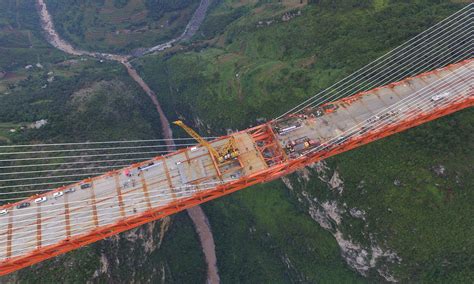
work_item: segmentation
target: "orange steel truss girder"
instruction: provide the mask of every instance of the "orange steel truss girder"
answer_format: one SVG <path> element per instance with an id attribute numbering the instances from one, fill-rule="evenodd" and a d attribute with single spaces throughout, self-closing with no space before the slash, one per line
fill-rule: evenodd
<path id="1" fill-rule="evenodd" d="M 0 275 L 5 275 L 20 269 L 70 251 L 114 235 L 179 212 L 200 204 L 232 193 L 255 184 L 271 181 L 300 169 L 305 166 L 324 159 L 396 133 L 474 105 L 474 99 L 472 95 L 465 100 L 439 109 L 434 112 L 423 114 L 397 124 L 388 126 L 381 130 L 369 132 L 364 136 L 357 139 L 349 140 L 335 148 L 309 156 L 277 164 L 265 170 L 229 183 L 219 185 L 211 190 L 207 190 L 185 199 L 175 201 L 164 207 L 151 209 L 139 215 L 128 218 L 124 218 L 115 224 L 98 228 L 83 235 L 75 236 L 55 244 L 42 247 L 28 254 L 10 258 L 0 264 Z M 248 130 L 261 139 L 265 139 L 269 125 L 269 124 Z"/>
<path id="2" fill-rule="evenodd" d="M 248 131 L 251 135 L 255 142 L 256 146 L 265 162 L 270 166 L 282 162 L 287 158 L 284 152 L 281 148 L 279 143 L 276 141 L 276 137 L 272 129 L 270 124 L 265 124 L 260 126 L 259 126 Z M 273 155 L 270 157 L 265 157 L 265 151 L 269 150 Z M 260 147 L 259 143 L 264 143 Z"/>
<path id="3" fill-rule="evenodd" d="M 229 194 L 252 185 L 270 181 L 293 172 L 305 166 L 310 164 L 349 150 L 418 125 L 437 118 L 474 105 L 474 99 L 468 99 L 468 102 L 463 102 L 441 109 L 434 113 L 426 114 L 382 130 L 375 133 L 369 133 L 361 139 L 347 142 L 339 147 L 323 153 L 277 165 L 269 169 L 244 178 L 237 181 L 219 186 L 214 189 L 205 191 L 192 197 L 175 202 L 165 207 L 150 210 L 138 216 L 123 220 L 115 224 L 90 232 L 86 235 L 74 237 L 70 239 L 54 245 L 43 247 L 30 254 L 24 256 L 13 258 L 4 263 L 0 264 L 0 275 L 4 275 L 25 267 L 81 247 L 105 238 L 114 235 L 179 212 L 197 205 Z"/>

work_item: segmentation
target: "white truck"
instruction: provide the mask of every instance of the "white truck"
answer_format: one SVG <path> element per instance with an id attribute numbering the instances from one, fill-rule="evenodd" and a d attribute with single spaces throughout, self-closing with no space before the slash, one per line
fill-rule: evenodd
<path id="1" fill-rule="evenodd" d="M 450 96 L 450 93 L 448 92 L 443 92 L 443 93 L 436 95 L 435 95 L 431 97 L 431 101 L 436 102 Z"/>

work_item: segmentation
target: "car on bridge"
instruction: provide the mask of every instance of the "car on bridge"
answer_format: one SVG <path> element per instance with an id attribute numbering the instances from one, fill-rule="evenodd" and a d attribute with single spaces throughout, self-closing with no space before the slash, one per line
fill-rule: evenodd
<path id="1" fill-rule="evenodd" d="M 39 198 L 38 198 L 33 201 L 37 204 L 40 204 L 45 202 L 49 199 L 48 198 L 44 196 Z"/>
<path id="2" fill-rule="evenodd" d="M 28 202 L 22 202 L 24 203 L 19 203 L 21 204 L 17 205 L 17 209 L 20 209 L 29 207 L 31 204 Z"/>
<path id="3" fill-rule="evenodd" d="M 59 192 L 55 192 L 53 195 L 54 198 L 56 199 L 64 195 L 64 192 L 62 191 L 57 191 Z"/>
<path id="4" fill-rule="evenodd" d="M 65 189 L 64 193 L 67 194 L 75 192 L 77 190 L 74 188 L 70 188 L 66 190 Z"/>
<path id="5" fill-rule="evenodd" d="M 450 96 L 450 93 L 448 92 L 444 92 L 438 95 L 432 96 L 431 99 L 433 102 L 436 102 Z"/>
<path id="6" fill-rule="evenodd" d="M 87 189 L 92 187 L 92 184 L 90 183 L 87 183 L 83 184 L 79 187 L 82 189 Z"/>

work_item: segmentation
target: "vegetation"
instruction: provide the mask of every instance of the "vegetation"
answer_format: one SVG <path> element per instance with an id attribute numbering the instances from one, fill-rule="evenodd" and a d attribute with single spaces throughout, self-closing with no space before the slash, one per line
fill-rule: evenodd
<path id="1" fill-rule="evenodd" d="M 0 112 L 0 126 L 1 136 L 4 129 L 41 119 L 47 119 L 49 124 L 39 129 L 27 129 L 8 134 L 9 140 L 3 143 L 20 143 L 71 141 L 103 141 L 127 139 L 148 139 L 160 137 L 159 119 L 148 99 L 127 75 L 125 70 L 118 64 L 102 64 L 98 62 L 76 62 L 72 66 L 45 65 L 44 70 L 33 71 L 27 79 L 21 81 L 11 89 L 11 95 L 1 95 Z M 35 282 L 39 279 L 49 282 L 59 281 L 69 283 L 83 282 L 94 278 L 105 281 L 150 281 L 164 277 L 180 282 L 188 282 L 193 279 L 199 279 L 205 277 L 205 266 L 198 239 L 191 222 L 187 217 L 175 217 L 168 231 L 160 232 L 160 222 L 156 222 L 155 229 L 151 234 L 141 233 L 145 240 L 129 241 L 124 233 L 121 238 L 103 241 L 52 260 L 34 266 L 11 276 L 18 281 Z M 151 253 L 146 253 L 144 242 L 150 239 L 157 244 L 163 235 L 162 249 L 157 249 Z M 117 263 L 109 264 L 109 274 L 97 273 L 104 265 L 102 255 L 106 255 L 109 260 L 118 259 Z M 43 74 L 52 72 L 56 75 L 54 81 L 49 84 Z M 175 251 L 182 247 L 186 247 L 186 262 Z M 147 227 L 142 227 L 141 231 L 147 232 Z M 47 88 L 40 87 L 47 83 Z"/>
<path id="2" fill-rule="evenodd" d="M 345 237 L 363 245 L 370 245 L 372 239 L 384 249 L 393 250 L 402 259 L 401 264 L 378 263 L 376 269 L 388 264 L 392 274 L 402 282 L 469 283 L 473 281 L 473 196 L 474 178 L 472 173 L 473 111 L 469 109 L 326 160 L 331 173 L 338 170 L 344 182 L 344 190 L 341 195 L 331 190 L 312 173 L 312 179 L 306 182 L 297 173 L 289 178 L 294 187 L 291 191 L 280 181 L 253 187 L 205 205 L 215 237 L 220 275 L 223 282 L 321 282 L 352 283 L 385 280 L 373 269 L 366 280 L 347 266 L 331 233 L 321 228 L 308 214 L 308 205 L 299 199 L 303 191 L 320 202 L 337 202 L 344 210 L 339 228 Z M 146 80 L 158 94 L 170 120 L 180 116 L 202 124 L 201 132 L 223 133 L 226 128 L 244 128 L 256 123 L 258 117 L 272 118 L 460 8 L 463 1 L 355 1 L 310 1 L 312 5 L 304 6 L 298 1 L 244 1 L 216 0 L 196 42 L 185 46 L 186 52 L 149 56 L 137 63 Z M 24 37 L 1 37 L 0 52 L 7 51 L 8 58 L 0 57 L 0 67 L 15 75 L 0 80 L 0 136 L 8 138 L 6 142 L 107 140 L 156 137 L 160 136 L 158 118 L 147 98 L 128 77 L 120 65 L 68 57 L 51 49 L 42 39 L 38 29 L 36 17 L 33 8 L 20 1 L 4 1 L 0 15 L 0 34 L 31 32 L 37 48 L 29 49 Z M 148 255 L 141 253 L 142 240 L 137 242 L 106 240 L 15 274 L 13 280 L 29 282 L 84 282 L 100 269 L 102 253 L 117 259 L 120 265 L 112 268 L 112 275 L 99 275 L 95 280 L 105 282 L 159 282 L 164 274 L 168 282 L 204 282 L 205 266 L 196 235 L 187 216 L 183 213 L 173 218 L 160 248 Z M 91 37 L 83 27 L 91 27 L 96 14 L 104 24 L 104 34 L 110 32 L 108 20 L 100 14 L 106 10 L 129 14 L 132 5 L 168 5 L 171 1 L 87 1 L 81 5 L 72 0 L 67 7 L 50 0 L 61 33 L 76 44 L 86 47 L 111 50 L 108 40 Z M 51 122 L 46 127 L 12 134 L 7 129 L 44 118 Z M 196 3 L 185 6 L 185 2 L 173 1 L 169 13 L 184 13 Z M 350 216 L 347 208 L 358 208 L 367 212 L 365 221 Z M 38 54 L 43 67 L 23 68 L 27 64 L 36 65 Z M 157 242 L 160 234 L 158 225 L 151 234 Z M 27 15 L 24 22 L 16 23 L 17 15 Z M 440 175 L 435 169 L 441 165 L 447 170 Z M 159 15 L 151 16 L 144 21 L 158 21 Z M 124 43 L 117 51 L 134 47 Z M 289 21 L 281 20 L 285 12 L 291 16 Z M 86 40 L 81 40 L 81 29 Z"/>
<path id="3" fill-rule="evenodd" d="M 6 71 L 6 75 L 0 78 L 0 144 L 25 143 L 72 142 L 94 140 L 147 139 L 161 137 L 158 117 L 148 98 L 129 76 L 121 64 L 86 58 L 70 57 L 54 50 L 42 39 L 35 10 L 30 1 L 2 1 L 0 12 L 0 49 L 2 53 L 0 60 L 0 71 Z M 94 280 L 104 282 L 158 281 L 164 277 L 172 281 L 188 283 L 196 279 L 205 279 L 205 265 L 197 236 L 188 217 L 183 213 L 173 218 L 167 230 L 161 231 L 162 221 L 155 222 L 154 230 L 148 233 L 146 225 L 137 231 L 144 237 L 140 240 L 128 240 L 126 234 L 100 242 L 1 278 L 0 282 L 23 282 L 27 283 L 46 282 L 79 283 Z M 38 129 L 20 128 L 42 119 L 47 119 L 49 124 Z M 146 241 L 158 244 L 164 236 L 160 247 L 149 253 L 144 247 Z M 34 44 L 31 49 L 24 41 L 29 38 L 16 38 L 11 35 L 22 34 L 30 34 Z M 100 273 L 104 266 L 104 254 L 111 262 L 108 267 L 111 275 Z M 177 252 L 181 248 L 185 248 L 185 257 Z M 26 69 L 25 65 L 33 65 Z M 10 129 L 17 130 L 14 134 Z"/>
<path id="4" fill-rule="evenodd" d="M 78 65 L 73 67 L 51 66 L 46 65 L 43 69 L 30 72 L 27 78 L 12 86 L 9 90 L 10 94 L 2 96 L 2 104 L 0 104 L 0 121 L 13 122 L 17 123 L 27 121 L 32 122 L 42 119 L 46 119 L 51 122 L 40 130 L 22 131 L 12 137 L 15 142 L 32 140 L 51 141 L 65 140 L 72 141 L 82 141 L 87 139 L 102 140 L 109 140 L 134 137 L 139 138 L 149 138 L 159 134 L 159 127 L 148 122 L 153 120 L 158 121 L 151 105 L 147 103 L 147 99 L 126 75 L 126 71 L 119 65 L 107 65 L 101 66 L 99 62 L 87 62 L 85 63 L 72 63 Z M 55 78 L 50 84 L 47 78 Z"/>
<path id="5" fill-rule="evenodd" d="M 342 207 L 363 209 L 368 216 L 365 222 L 352 217 L 345 211 L 341 229 L 345 237 L 363 245 L 370 245 L 369 236 L 384 248 L 395 251 L 402 259 L 401 265 L 379 262 L 389 266 L 396 278 L 402 281 L 441 282 L 469 282 L 473 280 L 471 254 L 472 220 L 468 220 L 472 207 L 472 169 L 469 165 L 474 158 L 466 141 L 474 141 L 471 130 L 473 111 L 468 110 L 327 160 L 330 169 L 339 171 L 345 184 L 344 193 L 340 196 L 314 177 L 309 183 L 302 182 L 298 174 L 290 178 L 296 191 L 288 193 L 280 181 L 243 191 L 203 206 L 210 217 L 216 241 L 221 277 L 228 281 L 276 282 L 281 281 L 314 281 L 352 282 L 358 279 L 332 258 L 339 253 L 337 245 L 328 232 L 311 227 L 307 204 L 298 201 L 302 191 L 308 192 L 320 202 L 335 201 Z M 242 129 L 254 124 L 259 117 L 271 118 L 379 56 L 462 7 L 463 3 L 430 1 L 405 2 L 401 1 L 321 1 L 317 4 L 298 9 L 278 4 L 262 4 L 240 7 L 234 1 L 224 1 L 214 8 L 203 25 L 201 37 L 210 43 L 209 47 L 174 55 L 149 56 L 138 63 L 144 77 L 159 93 L 160 99 L 171 119 L 182 115 L 199 125 L 207 125 L 201 131 L 223 135 L 225 128 Z M 433 169 L 440 165 L 447 168 L 447 176 L 438 176 Z M 316 242 L 324 243 L 325 252 L 319 251 L 311 245 Z M 377 281 L 384 279 L 374 270 L 368 277 Z M 293 15 L 290 21 L 281 21 L 284 12 Z M 402 186 L 393 185 L 399 179 Z M 322 266 L 325 273 L 318 271 Z"/>
<path id="6" fill-rule="evenodd" d="M 345 224 L 346 233 L 360 239 L 363 238 L 364 231 L 373 233 L 380 242 L 386 242 L 387 246 L 397 252 L 402 259 L 401 265 L 395 265 L 391 268 L 403 279 L 420 282 L 457 283 L 466 283 L 474 279 L 472 268 L 474 262 L 470 257 L 474 252 L 474 241 L 471 236 L 474 232 L 474 220 L 468 216 L 473 209 L 474 197 L 471 190 L 474 185 L 474 179 L 471 166 L 474 156 L 471 150 L 474 145 L 474 112 L 472 108 L 369 145 L 343 155 L 330 159 L 331 167 L 339 170 L 344 179 L 346 188 L 339 202 L 346 203 L 349 208 L 354 207 L 361 208 L 367 212 L 367 231 L 350 229 L 351 221 Z M 322 194 L 314 191 L 317 197 L 324 198 Z M 445 168 L 445 172 L 437 170 L 440 166 Z"/>
<path id="7" fill-rule="evenodd" d="M 239 282 L 282 283 L 295 282 L 312 283 L 316 282 L 331 283 L 363 283 L 362 278 L 348 268 L 340 257 L 339 248 L 333 237 L 326 231 L 318 225 L 304 212 L 281 182 L 275 182 L 268 184 L 255 186 L 221 199 L 217 202 L 203 205 L 210 219 L 216 243 L 220 274 L 222 282 Z"/>
<path id="8" fill-rule="evenodd" d="M 253 9 L 230 7 L 227 14 L 226 2 L 213 10 L 203 27 L 219 26 L 221 22 L 216 15 L 228 15 L 239 9 L 246 14 L 228 25 L 222 35 L 216 36 L 212 45 L 201 52 L 189 52 L 176 56 L 148 57 L 142 60 L 142 69 L 146 80 L 156 89 L 161 89 L 160 97 L 168 109 L 177 110 L 182 114 L 190 113 L 211 124 L 221 132 L 226 127 L 244 128 L 260 117 L 271 118 L 277 116 L 316 92 L 347 75 L 440 20 L 458 9 L 462 5 L 449 3 L 427 5 L 426 1 L 408 4 L 402 1 L 392 1 L 383 8 L 351 3 L 360 1 L 344 1 L 345 4 L 333 6 L 329 4 L 312 5 L 304 9 L 290 10 L 284 6 L 271 4 Z M 289 11 L 293 15 L 290 21 L 282 22 L 282 14 Z"/>
<path id="9" fill-rule="evenodd" d="M 12 0 L 0 0 L 0 27 L 0 72 L 5 71 L 10 71 L 27 65 L 45 62 L 56 62 L 60 60 L 64 60 L 66 56 L 50 47 L 42 38 L 39 25 L 39 18 L 31 1 L 23 0 L 14 1 Z M 8 74 L 8 77 L 14 77 L 15 74 Z M 0 87 L 0 92 L 3 90 Z"/>
<path id="10" fill-rule="evenodd" d="M 55 26 L 62 36 L 74 45 L 88 50 L 125 53 L 139 47 L 150 47 L 175 37 L 182 33 L 198 4 L 198 0 L 165 1 L 161 0 L 105 0 L 99 1 L 47 0 L 46 2 L 55 22 Z"/>

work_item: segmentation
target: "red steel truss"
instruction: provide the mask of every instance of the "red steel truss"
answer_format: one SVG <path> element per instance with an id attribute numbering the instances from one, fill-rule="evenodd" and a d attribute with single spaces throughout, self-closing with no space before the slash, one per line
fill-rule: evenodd
<path id="1" fill-rule="evenodd" d="M 163 207 L 151 209 L 133 217 L 123 219 L 115 224 L 99 228 L 77 236 L 73 236 L 63 241 L 47 246 L 42 247 L 28 254 L 9 258 L 0 263 L 0 275 L 5 275 L 20 269 L 73 250 L 122 232 L 132 229 L 152 221 L 157 220 L 211 200 L 230 194 L 238 190 L 260 183 L 271 181 L 292 173 L 310 164 L 350 150 L 388 136 L 469 107 L 474 106 L 474 97 L 471 93 L 465 100 L 448 105 L 440 107 L 429 113 L 423 113 L 392 125 L 366 132 L 365 135 L 353 138 L 336 147 L 306 155 L 296 159 L 287 159 L 285 152 L 281 148 L 269 123 L 264 124 L 244 131 L 251 135 L 263 158 L 269 167 L 252 175 L 244 176 L 239 179 L 196 194 L 191 197 L 175 201 Z M 343 100 L 348 103 L 356 99 L 357 95 Z"/>

